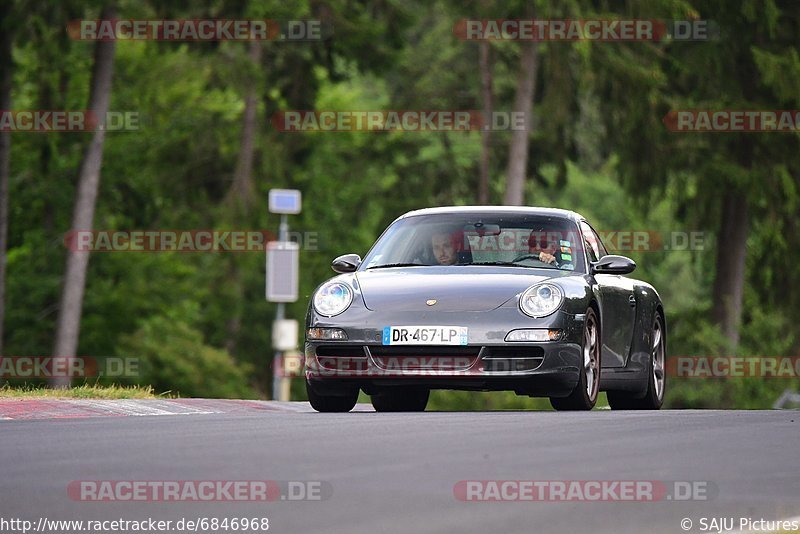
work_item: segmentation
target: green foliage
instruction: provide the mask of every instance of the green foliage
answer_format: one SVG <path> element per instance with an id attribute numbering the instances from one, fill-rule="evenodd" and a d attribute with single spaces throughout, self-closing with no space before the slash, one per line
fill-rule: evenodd
<path id="1" fill-rule="evenodd" d="M 438 390 L 431 393 L 427 409 L 433 411 L 475 411 L 498 410 L 548 410 L 552 409 L 547 399 L 518 396 L 512 392 L 469 392 Z"/>
<path id="2" fill-rule="evenodd" d="M 227 352 L 204 344 L 202 334 L 187 323 L 187 317 L 195 316 L 198 311 L 188 308 L 172 310 L 167 314 L 154 316 L 143 321 L 134 334 L 122 336 L 119 341 L 119 354 L 124 358 L 137 359 L 140 365 L 139 383 L 152 385 L 156 391 L 171 391 L 178 395 L 217 398 L 254 398 L 254 392 L 247 384 L 250 371 L 249 366 L 235 363 Z"/>

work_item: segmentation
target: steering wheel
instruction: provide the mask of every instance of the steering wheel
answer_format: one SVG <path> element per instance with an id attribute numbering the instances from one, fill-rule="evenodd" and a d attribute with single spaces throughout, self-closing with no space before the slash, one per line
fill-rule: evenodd
<path id="1" fill-rule="evenodd" d="M 513 262 L 523 261 L 529 259 L 535 259 L 540 261 L 542 260 L 539 260 L 539 254 L 524 254 L 514 259 Z"/>
<path id="2" fill-rule="evenodd" d="M 524 254 L 514 259 L 513 262 L 514 263 L 521 261 L 532 259 L 546 265 L 553 265 L 558 267 L 558 263 L 557 260 L 551 263 L 546 262 L 539 259 L 539 254 Z"/>

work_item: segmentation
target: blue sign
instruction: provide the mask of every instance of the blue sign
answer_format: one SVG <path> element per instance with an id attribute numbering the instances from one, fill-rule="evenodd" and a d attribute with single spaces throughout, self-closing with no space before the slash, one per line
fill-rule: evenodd
<path id="1" fill-rule="evenodd" d="M 279 189 L 271 189 L 269 192 L 269 210 L 271 213 L 284 214 L 296 214 L 300 213 L 302 204 L 301 197 L 301 193 L 299 190 Z"/>

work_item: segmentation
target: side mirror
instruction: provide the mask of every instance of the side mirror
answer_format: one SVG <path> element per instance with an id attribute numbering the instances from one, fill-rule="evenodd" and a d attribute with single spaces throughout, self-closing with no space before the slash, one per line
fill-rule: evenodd
<path id="1" fill-rule="evenodd" d="M 331 264 L 331 268 L 336 272 L 341 274 L 354 272 L 360 265 L 362 261 L 360 256 L 356 254 L 348 254 L 337 257 Z"/>
<path id="2" fill-rule="evenodd" d="M 598 261 L 591 264 L 591 270 L 592 274 L 609 274 L 622 275 L 630 273 L 635 270 L 636 266 L 635 262 L 631 259 L 620 255 L 606 255 Z"/>

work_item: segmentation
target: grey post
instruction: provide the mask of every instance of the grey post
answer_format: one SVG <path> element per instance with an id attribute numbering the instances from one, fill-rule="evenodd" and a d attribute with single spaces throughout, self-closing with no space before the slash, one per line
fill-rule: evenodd
<path id="1" fill-rule="evenodd" d="M 281 362 L 282 351 L 275 350 L 273 364 L 273 373 L 272 396 L 273 400 L 280 400 L 281 380 L 282 370 L 277 369 Z M 282 214 L 279 227 L 278 240 L 284 243 L 288 238 L 288 222 L 286 214 Z M 279 302 L 276 307 L 276 321 L 282 321 L 285 317 L 285 303 Z"/>

